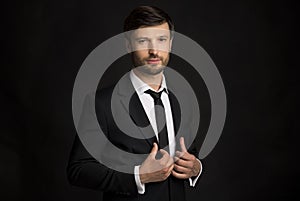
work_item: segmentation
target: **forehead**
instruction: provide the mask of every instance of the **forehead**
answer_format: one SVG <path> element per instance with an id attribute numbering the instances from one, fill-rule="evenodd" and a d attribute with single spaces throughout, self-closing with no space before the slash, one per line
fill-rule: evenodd
<path id="1" fill-rule="evenodd" d="M 151 38 L 156 37 L 165 36 L 170 37 L 170 32 L 169 28 L 168 23 L 162 23 L 164 24 L 154 26 L 142 27 L 137 29 L 132 32 L 132 37 L 136 38 L 143 37 Z"/>

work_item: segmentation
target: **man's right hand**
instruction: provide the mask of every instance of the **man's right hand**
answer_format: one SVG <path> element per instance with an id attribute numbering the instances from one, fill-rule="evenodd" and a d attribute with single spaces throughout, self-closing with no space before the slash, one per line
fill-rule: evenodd
<path id="1" fill-rule="evenodd" d="M 161 155 L 162 153 L 162 158 L 158 160 L 155 157 L 158 151 L 158 146 L 155 142 L 151 151 L 151 152 L 146 159 L 141 165 L 139 170 L 141 183 L 145 184 L 146 183 L 163 181 L 167 179 L 171 173 L 173 169 L 174 165 L 174 161 L 172 157 L 168 154 L 168 152 L 162 149 L 160 149 Z"/>

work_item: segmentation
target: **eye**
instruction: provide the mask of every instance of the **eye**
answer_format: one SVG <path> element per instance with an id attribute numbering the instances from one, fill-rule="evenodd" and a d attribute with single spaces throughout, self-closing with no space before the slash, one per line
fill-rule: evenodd
<path id="1" fill-rule="evenodd" d="M 137 42 L 140 44 L 142 44 L 146 42 L 148 40 L 144 39 L 139 39 Z"/>
<path id="2" fill-rule="evenodd" d="M 165 38 L 159 38 L 159 41 L 162 42 L 164 42 L 168 40 Z"/>

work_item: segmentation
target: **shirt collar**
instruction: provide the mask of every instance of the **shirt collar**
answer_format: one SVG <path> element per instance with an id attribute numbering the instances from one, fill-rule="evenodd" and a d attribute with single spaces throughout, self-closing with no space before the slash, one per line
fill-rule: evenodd
<path id="1" fill-rule="evenodd" d="M 138 94 L 138 95 L 142 95 L 145 91 L 149 89 L 153 91 L 154 91 L 151 87 L 144 82 L 131 70 L 130 73 L 130 78 L 133 85 L 135 89 Z M 167 88 L 165 76 L 163 74 L 161 86 L 158 91 L 159 92 L 163 90 L 168 94 L 169 93 Z"/>

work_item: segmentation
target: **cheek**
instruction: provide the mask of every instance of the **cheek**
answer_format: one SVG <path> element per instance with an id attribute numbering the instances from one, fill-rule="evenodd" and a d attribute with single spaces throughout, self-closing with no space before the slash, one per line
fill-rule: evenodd
<path id="1" fill-rule="evenodd" d="M 147 57 L 147 52 L 143 51 L 138 51 L 134 53 L 134 57 L 139 60 L 141 60 Z"/>
<path id="2" fill-rule="evenodd" d="M 163 51 L 162 56 L 164 59 L 168 59 L 169 57 L 169 53 L 168 52 L 164 52 Z"/>

